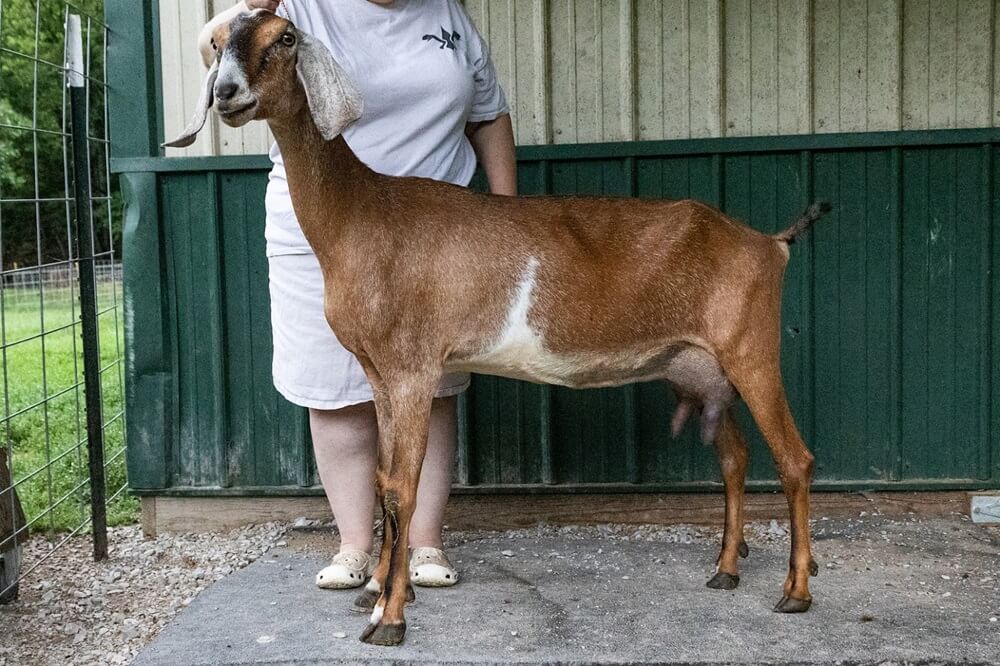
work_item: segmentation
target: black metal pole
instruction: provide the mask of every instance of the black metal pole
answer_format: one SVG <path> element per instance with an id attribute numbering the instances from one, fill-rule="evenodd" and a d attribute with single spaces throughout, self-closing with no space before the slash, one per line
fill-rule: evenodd
<path id="1" fill-rule="evenodd" d="M 69 55 L 67 69 L 72 125 L 72 147 L 74 170 L 75 224 L 82 336 L 89 472 L 94 560 L 102 560 L 108 557 L 101 378 L 93 235 L 86 79 L 84 75 L 82 36 L 79 16 L 68 15 L 66 35 Z"/>

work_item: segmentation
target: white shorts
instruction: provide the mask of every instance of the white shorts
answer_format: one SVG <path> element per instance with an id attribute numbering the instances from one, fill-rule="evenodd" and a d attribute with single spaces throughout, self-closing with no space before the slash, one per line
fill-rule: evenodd
<path id="1" fill-rule="evenodd" d="M 372 400 L 372 390 L 357 359 L 340 344 L 327 322 L 324 313 L 324 290 L 321 270 L 314 254 L 286 254 L 268 257 L 273 345 L 272 375 L 275 388 L 293 404 L 314 409 L 332 410 Z M 471 380 L 467 373 L 444 375 L 435 397 L 453 396 L 467 389 Z"/>

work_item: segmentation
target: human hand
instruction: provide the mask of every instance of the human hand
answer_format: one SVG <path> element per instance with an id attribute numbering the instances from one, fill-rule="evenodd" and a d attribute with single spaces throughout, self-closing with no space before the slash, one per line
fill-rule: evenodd
<path id="1" fill-rule="evenodd" d="M 271 12 L 275 12 L 280 3 L 279 0 L 244 0 L 246 5 L 249 10 L 260 9 L 264 9 Z"/>

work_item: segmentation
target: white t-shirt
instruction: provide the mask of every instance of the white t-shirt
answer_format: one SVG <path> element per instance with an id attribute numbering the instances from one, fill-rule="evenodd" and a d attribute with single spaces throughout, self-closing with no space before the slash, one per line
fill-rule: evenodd
<path id="1" fill-rule="evenodd" d="M 467 122 L 491 120 L 509 111 L 486 45 L 458 0 L 396 0 L 391 6 L 381 6 L 366 0 L 286 0 L 278 14 L 286 15 L 299 28 L 323 42 L 361 91 L 364 106 L 362 117 L 342 133 L 357 157 L 377 172 L 398 176 L 420 176 L 467 186 L 476 168 L 476 157 L 464 130 Z M 281 154 L 275 144 L 270 153 L 273 164 L 266 195 L 266 235 L 268 256 L 311 253 L 292 210 Z"/>

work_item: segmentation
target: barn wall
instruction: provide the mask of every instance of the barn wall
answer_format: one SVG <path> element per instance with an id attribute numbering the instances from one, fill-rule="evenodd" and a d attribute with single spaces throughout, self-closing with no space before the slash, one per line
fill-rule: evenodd
<path id="1" fill-rule="evenodd" d="M 998 115 L 995 26 L 1000 0 L 484 0 L 466 0 L 466 6 L 492 48 L 494 60 L 511 101 L 517 142 L 522 145 L 689 138 L 996 126 Z M 233 4 L 234 0 L 159 0 L 166 135 L 182 130 L 197 98 L 203 70 L 195 48 L 196 34 L 209 15 Z M 266 128 L 258 123 L 237 131 L 222 126 L 212 117 L 211 140 L 170 155 L 265 153 L 269 142 Z"/>
<path id="2" fill-rule="evenodd" d="M 1000 260 L 995 221 L 1000 218 L 1000 128 L 962 129 L 960 125 L 990 124 L 994 106 L 992 26 L 997 7 L 968 0 L 946 30 L 956 3 L 755 3 L 725 2 L 488 2 L 468 3 L 494 43 L 514 40 L 516 58 L 497 53 L 497 63 L 509 79 L 523 144 L 552 139 L 552 144 L 519 146 L 519 188 L 526 193 L 597 193 L 655 198 L 695 197 L 713 203 L 764 231 L 776 231 L 810 200 L 833 200 L 836 211 L 793 250 L 783 298 L 783 373 L 796 421 L 817 457 L 817 488 L 1000 488 Z M 170 25 L 169 15 L 153 20 L 158 0 L 106 0 L 112 33 L 108 57 L 112 163 L 123 185 L 129 475 L 134 492 L 154 494 L 318 494 L 304 412 L 281 400 L 270 384 L 270 334 L 263 243 L 263 191 L 269 163 L 265 156 L 160 157 L 159 80 L 177 86 L 177 64 L 159 63 L 156 25 Z M 697 490 L 719 488 L 714 457 L 689 434 L 675 442 L 665 436 L 671 398 L 662 385 L 642 384 L 607 390 L 575 391 L 478 376 L 461 402 L 458 486 L 468 491 Z M 752 488 L 774 488 L 774 474 L 755 428 L 751 428 Z M 215 149 L 257 152 L 267 146 L 262 136 L 213 134 Z M 866 46 L 886 42 L 886 35 L 904 35 L 895 57 Z M 639 44 L 633 60 L 618 58 L 621 43 Z M 177 131 L 186 114 L 167 115 L 167 135 Z M 656 35 L 684 25 L 683 41 Z M 654 69 L 657 85 L 633 84 Z M 174 90 L 180 97 L 197 72 Z M 518 74 L 551 71 L 546 79 Z M 986 19 L 988 40 L 976 38 Z"/>

